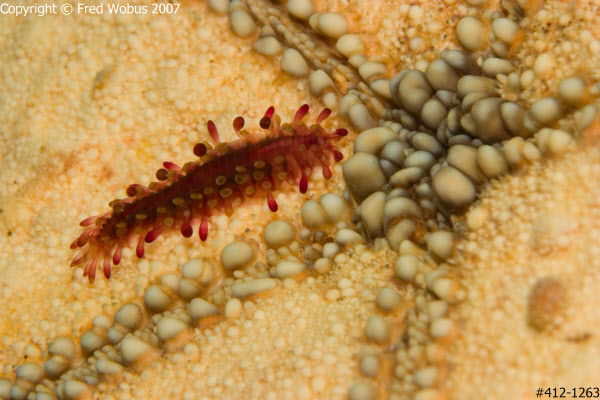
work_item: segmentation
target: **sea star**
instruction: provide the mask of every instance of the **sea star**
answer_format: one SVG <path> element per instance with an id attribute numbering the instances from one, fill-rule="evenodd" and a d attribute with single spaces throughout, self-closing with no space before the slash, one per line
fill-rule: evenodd
<path id="1" fill-rule="evenodd" d="M 3 131 L 3 190 L 1 222 L 4 229 L 0 270 L 4 311 L 0 319 L 2 375 L 14 381 L 16 367 L 26 362 L 41 364 L 48 359 L 47 344 L 57 337 L 71 337 L 77 343 L 97 314 L 112 316 L 124 303 L 142 303 L 141 295 L 150 285 L 194 256 L 216 261 L 225 244 L 242 237 L 255 243 L 263 260 L 268 252 L 261 239 L 267 206 L 252 205 L 215 221 L 219 233 L 205 246 L 173 236 L 153 245 L 151 261 L 135 261 L 131 256 L 115 277 L 89 285 L 80 270 L 70 270 L 68 245 L 77 232 L 77 220 L 102 212 L 110 199 L 123 196 L 129 182 L 148 181 L 161 160 L 187 161 L 194 143 L 206 137 L 205 120 L 213 119 L 223 135 L 234 135 L 224 129 L 238 113 L 256 121 L 262 111 L 274 103 L 282 115 L 290 116 L 303 101 L 321 107 L 307 94 L 305 81 L 287 77 L 271 59 L 251 51 L 253 42 L 233 36 L 227 18 L 211 13 L 205 3 L 184 3 L 176 15 L 81 15 L 16 18 L 1 16 L 3 91 L 6 97 L 0 115 Z M 97 386 L 61 389 L 73 394 L 119 398 L 196 398 L 198 394 L 221 398 L 274 398 L 345 397 L 351 384 L 364 381 L 383 394 L 432 396 L 444 393 L 451 398 L 474 398 L 486 392 L 493 397 L 531 397 L 538 386 L 589 384 L 597 380 L 597 360 L 589 351 L 597 348 L 597 315 L 590 307 L 594 293 L 589 282 L 581 292 L 578 285 L 586 271 L 575 264 L 598 251 L 594 242 L 570 252 L 564 247 L 598 230 L 586 217 L 596 215 L 595 188 L 583 186 L 598 169 L 598 156 L 593 148 L 583 148 L 581 157 L 570 156 L 545 168 L 539 163 L 518 177 L 495 181 L 489 194 L 466 217 L 467 236 L 456 259 L 468 299 L 451 310 L 446 319 L 464 334 L 455 341 L 412 347 L 417 359 L 396 359 L 396 347 L 383 348 L 365 339 L 363 329 L 369 315 L 378 313 L 374 300 L 377 291 L 385 285 L 401 293 L 404 304 L 388 316 L 394 338 L 399 338 L 408 323 L 411 335 L 420 333 L 419 315 L 407 323 L 400 318 L 425 299 L 411 286 L 395 280 L 391 267 L 397 256 L 387 247 L 357 245 L 335 257 L 336 266 L 328 272 L 297 281 L 288 277 L 262 298 L 227 303 L 230 293 L 216 291 L 212 299 L 228 318 L 209 328 L 190 330 L 138 362 L 104 375 Z M 361 11 L 343 2 L 316 2 L 318 11 L 340 11 L 365 41 L 367 55 L 384 63 L 392 73 L 434 59 L 445 46 L 456 47 L 454 26 L 461 15 L 500 12 L 498 4 L 486 4 L 484 9 L 449 1 L 399 6 L 393 2 L 375 1 L 361 4 Z M 559 42 L 551 26 L 564 26 L 564 48 L 598 50 L 597 4 L 586 7 L 548 2 L 546 12 L 527 8 L 528 35 L 514 51 L 521 70 L 532 68 L 545 43 Z M 568 282 L 547 285 L 570 303 L 546 324 L 547 311 L 532 326 L 554 326 L 546 336 L 526 326 L 526 300 L 537 278 L 565 273 L 553 266 L 523 271 L 530 249 L 501 250 L 512 240 L 535 240 L 546 263 L 558 252 L 570 264 Z M 592 84 L 598 81 L 598 56 L 593 54 L 558 66 L 515 95 L 529 103 L 552 92 L 561 80 L 580 68 Z M 290 222 L 299 230 L 301 201 L 343 187 L 341 168 L 335 168 L 333 185 L 318 181 L 304 199 L 291 191 L 276 198 L 284 207 L 276 217 Z M 537 349 L 550 348 L 585 367 L 577 371 L 590 381 L 573 376 L 566 365 L 550 371 L 536 359 Z M 361 376 L 358 359 L 381 363 L 375 379 Z M 552 197 L 541 183 L 550 181 L 556 189 L 555 209 L 533 206 Z M 499 291 L 498 279 L 476 263 L 495 265 L 494 273 L 508 276 Z M 221 279 L 225 287 L 252 274 L 241 272 Z M 508 192 L 514 199 L 511 211 L 500 211 Z M 493 376 L 492 363 L 503 365 L 504 379 Z M 501 321 L 508 316 L 514 318 L 514 336 Z M 578 182 L 581 195 L 569 194 L 571 182 Z M 81 365 L 84 356 L 77 349 L 73 366 Z M 83 382 L 85 373 L 79 370 L 71 382 Z M 535 299 L 542 296 L 532 296 L 530 313 L 536 316 Z M 432 368 L 420 350 L 441 366 Z M 580 42 L 573 40 L 572 32 L 582 32 Z M 141 327 L 148 323 L 149 313 L 143 313 Z M 575 315 L 573 311 L 583 306 L 588 312 Z M 576 19 L 557 17 L 559 11 Z M 519 354 L 516 363 L 506 354 Z M 408 379 L 395 378 L 406 370 Z M 338 116 L 336 126 L 347 122 Z M 575 132 L 574 121 L 565 124 Z M 490 306 L 492 313 L 476 308 Z"/>

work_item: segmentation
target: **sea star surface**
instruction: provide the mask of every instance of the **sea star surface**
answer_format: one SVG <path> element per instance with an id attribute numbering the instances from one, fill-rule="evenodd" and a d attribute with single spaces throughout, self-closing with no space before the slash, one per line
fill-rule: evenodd
<path id="1" fill-rule="evenodd" d="M 253 127 L 268 107 L 275 104 L 279 114 L 290 119 L 301 103 L 311 104 L 313 121 L 322 104 L 308 92 L 306 79 L 293 78 L 282 71 L 277 62 L 252 50 L 255 38 L 243 39 L 232 34 L 227 17 L 210 11 L 207 3 L 188 1 L 171 15 L 151 14 L 111 14 L 105 1 L 103 12 L 24 16 L 0 15 L 0 130 L 2 134 L 0 188 L 0 377 L 14 382 L 17 367 L 26 362 L 42 365 L 48 358 L 48 344 L 57 337 L 70 337 L 78 346 L 70 367 L 75 381 L 84 382 L 86 359 L 78 343 L 97 315 L 112 316 L 125 303 L 143 304 L 144 291 L 168 274 L 179 274 L 182 263 L 199 256 L 217 265 L 223 247 L 241 238 L 255 245 L 258 260 L 265 262 L 268 252 L 262 236 L 266 224 L 279 218 L 302 230 L 301 204 L 328 192 L 340 194 L 344 184 L 341 167 L 335 166 L 331 182 L 315 176 L 306 196 L 291 189 L 276 196 L 281 209 L 273 215 L 265 203 L 244 204 L 229 217 L 213 217 L 211 235 L 206 244 L 172 234 L 150 245 L 145 259 L 139 260 L 129 251 L 111 278 L 88 283 L 81 269 L 70 269 L 70 243 L 79 233 L 78 220 L 105 212 L 108 201 L 125 196 L 125 188 L 132 182 L 149 183 L 165 159 L 181 164 L 193 158 L 193 144 L 207 139 L 206 120 L 214 120 L 224 141 L 234 140 L 231 120 L 242 114 Z M 406 316 L 422 300 L 417 289 L 393 276 L 397 254 L 381 243 L 351 245 L 338 255 L 329 272 L 279 280 L 276 289 L 238 303 L 230 302 L 232 281 L 251 277 L 251 271 L 221 276 L 210 300 L 225 313 L 215 325 L 189 329 L 170 342 L 147 352 L 147 357 L 72 392 L 82 397 L 109 399 L 144 398 L 347 398 L 350 386 L 362 381 L 374 387 L 381 398 L 434 398 L 533 398 L 537 387 L 589 387 L 599 382 L 598 290 L 599 219 L 597 126 L 578 137 L 577 152 L 549 161 L 535 161 L 514 175 L 494 180 L 457 225 L 462 236 L 452 261 L 466 298 L 447 312 L 455 333 L 422 351 L 438 363 L 433 371 L 424 360 L 396 360 L 396 352 L 408 323 Z M 454 27 L 462 16 L 502 13 L 497 1 L 476 6 L 451 0 L 400 4 L 393 1 L 339 1 L 315 1 L 317 11 L 341 12 L 349 22 L 349 30 L 364 39 L 367 56 L 384 63 L 392 74 L 437 58 L 443 48 L 458 48 Z M 555 93 L 559 81 L 578 72 L 591 87 L 600 80 L 599 2 L 550 2 L 524 6 L 523 38 L 512 50 L 513 62 L 525 77 L 522 91 L 505 94 L 529 103 Z M 392 329 L 389 346 L 378 346 L 364 337 L 367 318 L 379 312 L 374 302 L 380 287 L 394 287 L 402 297 L 402 306 L 384 317 Z M 399 364 L 433 381 L 431 391 L 400 378 Z M 376 353 L 381 364 L 375 378 L 361 375 L 359 360 Z M 578 136 L 576 112 L 571 110 L 560 127 Z M 554 62 L 550 71 L 535 67 L 536 58 L 547 52 Z M 347 120 L 334 112 L 326 127 L 348 126 Z M 544 299 L 555 296 L 562 302 L 547 312 Z M 144 310 L 142 326 L 151 326 L 151 313 Z M 541 319 L 535 319 L 537 302 L 542 301 Z M 353 151 L 349 141 L 343 150 L 347 158 Z"/>

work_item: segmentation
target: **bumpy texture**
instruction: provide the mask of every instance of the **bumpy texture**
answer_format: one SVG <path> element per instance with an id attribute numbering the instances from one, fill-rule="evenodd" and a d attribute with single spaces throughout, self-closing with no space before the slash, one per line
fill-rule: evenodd
<path id="1" fill-rule="evenodd" d="M 488 65 L 502 84 L 492 92 L 525 108 L 558 94 L 561 119 L 558 127 L 578 139 L 582 111 L 574 107 L 594 101 L 599 69 L 598 2 L 510 2 L 499 2 L 435 0 L 419 3 L 376 0 L 365 2 L 315 1 L 315 10 L 323 13 L 312 24 L 325 34 L 336 35 L 344 30 L 321 25 L 340 19 L 325 12 L 338 12 L 346 18 L 350 46 L 339 46 L 332 37 L 321 41 L 318 49 L 305 46 L 301 54 L 315 55 L 309 65 L 278 63 L 264 54 L 283 50 L 272 41 L 273 30 L 300 48 L 294 35 L 311 31 L 305 0 L 292 1 L 299 19 L 283 18 L 303 27 L 289 34 L 271 13 L 286 7 L 280 2 L 250 1 L 276 28 L 261 30 L 261 55 L 253 50 L 259 31 L 242 8 L 230 13 L 238 34 L 255 35 L 242 39 L 231 34 L 229 19 L 210 10 L 229 1 L 185 2 L 177 15 L 90 15 L 16 18 L 0 14 L 1 106 L 0 277 L 0 397 L 24 398 L 33 390 L 41 397 L 124 399 L 195 398 L 445 398 L 532 398 L 538 385 L 598 383 L 598 273 L 598 173 L 597 129 L 583 135 L 576 154 L 544 162 L 529 138 L 514 141 L 510 162 L 516 176 L 503 176 L 507 169 L 490 163 L 491 184 L 472 190 L 480 201 L 455 226 L 456 242 L 427 238 L 440 257 L 454 243 L 461 256 L 448 258 L 443 276 L 423 272 L 422 249 L 404 245 L 402 258 L 379 242 L 366 246 L 344 211 L 336 215 L 334 206 L 345 202 L 336 196 L 344 186 L 340 164 L 335 165 L 328 183 L 315 173 L 303 207 L 297 190 L 283 190 L 274 197 L 282 207 L 275 215 L 264 202 L 249 202 L 228 216 L 215 214 L 209 240 L 204 244 L 175 235 L 162 235 L 140 261 L 124 248 L 118 279 L 100 279 L 91 286 L 80 268 L 67 268 L 73 254 L 68 245 L 78 234 L 77 221 L 105 211 L 107 199 L 125 197 L 124 182 L 151 182 L 158 159 L 186 162 L 197 140 L 210 140 L 204 126 L 207 118 L 224 127 L 239 113 L 254 119 L 272 103 L 286 116 L 306 101 L 316 108 L 318 95 L 328 108 L 345 84 L 361 75 L 346 65 L 358 42 L 364 55 L 387 66 L 387 75 L 373 62 L 362 73 L 385 96 L 385 80 L 403 69 L 426 71 L 425 64 L 440 57 L 443 49 L 481 49 L 489 43 L 513 65 Z M 285 244 L 277 240 L 263 242 L 260 237 L 275 217 L 291 224 Z M 284 66 L 296 74 L 305 73 L 316 59 L 323 70 L 337 69 L 331 82 L 319 72 L 314 79 L 296 79 L 280 71 Z M 369 111 L 381 111 L 381 103 L 351 104 L 356 123 L 373 124 Z M 452 304 L 435 296 L 455 294 L 457 280 L 462 287 L 463 303 Z M 357 98 L 372 91 L 366 84 L 351 82 Z M 580 72 L 581 76 L 565 93 L 559 83 Z M 343 126 L 348 122 L 335 112 L 324 124 Z M 547 121 L 542 102 L 529 115 Z M 465 14 L 478 18 L 465 20 L 457 40 L 455 26 Z M 316 228 L 311 234 L 301 228 L 300 220 Z M 469 38 L 470 28 L 487 35 Z M 438 91 L 442 100 L 453 100 L 448 92 Z M 337 237 L 331 238 L 332 224 L 339 227 Z M 339 64 L 324 64 L 330 54 Z M 497 155 L 501 149 L 479 146 Z M 340 149 L 348 157 L 352 145 Z"/>

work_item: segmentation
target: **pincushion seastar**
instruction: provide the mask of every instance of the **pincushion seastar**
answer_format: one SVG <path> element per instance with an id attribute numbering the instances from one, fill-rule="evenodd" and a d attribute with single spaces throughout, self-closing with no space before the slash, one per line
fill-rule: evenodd
<path id="1" fill-rule="evenodd" d="M 151 180 L 145 174 L 158 159 L 188 160 L 190 147 L 199 137 L 200 114 L 224 126 L 238 113 L 258 118 L 258 111 L 276 103 L 286 116 L 305 100 L 304 82 L 289 78 L 269 59 L 251 52 L 252 43 L 229 34 L 227 19 L 211 14 L 204 3 L 190 3 L 182 13 L 171 17 L 143 16 L 107 16 L 49 17 L 17 20 L 2 16 L 3 93 L 11 93 L 0 114 L 4 129 L 2 223 L 6 232 L 1 263 L 3 311 L 1 323 L 3 374 L 14 381 L 14 368 L 26 361 L 41 364 L 47 358 L 46 345 L 55 337 L 70 336 L 77 342 L 96 314 L 113 315 L 124 303 L 141 303 L 140 295 L 157 279 L 195 255 L 214 260 L 222 247 L 238 236 L 258 238 L 267 209 L 256 207 L 217 222 L 220 234 L 205 248 L 195 249 L 180 238 L 168 237 L 153 248 L 153 262 L 139 262 L 136 268 L 121 269 L 118 280 L 88 286 L 79 271 L 72 276 L 68 269 L 68 246 L 78 221 L 91 208 L 101 212 L 106 201 L 105 191 L 120 189 L 124 177 Z M 227 301 L 229 293 L 212 296 L 227 318 L 212 328 L 199 329 L 169 340 L 162 357 L 131 364 L 132 369 L 110 369 L 96 389 L 108 397 L 194 397 L 197 392 L 216 397 L 345 397 L 352 382 L 368 382 L 383 393 L 413 395 L 416 387 L 393 376 L 426 364 L 419 347 L 430 361 L 449 360 L 458 372 L 446 379 L 447 369 L 425 367 L 413 376 L 422 387 L 441 385 L 448 397 L 476 396 L 475 386 L 488 370 L 470 362 L 486 362 L 477 349 L 491 353 L 499 363 L 512 361 L 481 344 L 492 334 L 474 320 L 468 305 L 478 304 L 471 291 L 465 303 L 447 313 L 439 302 L 431 306 L 408 285 L 393 283 L 405 302 L 382 320 L 390 325 L 389 337 L 398 338 L 408 324 L 414 337 L 429 329 L 411 309 L 425 306 L 439 320 L 431 327 L 436 335 L 445 329 L 460 329 L 460 318 L 467 318 L 471 341 L 457 342 L 451 351 L 441 342 L 421 342 L 407 358 L 396 359 L 362 336 L 367 317 L 377 312 L 375 292 L 390 281 L 395 253 L 376 246 L 372 248 L 357 244 L 352 252 L 335 255 L 336 266 L 323 276 L 312 276 L 305 280 L 284 279 L 262 299 Z M 357 10 L 343 3 L 316 4 L 319 11 L 338 11 L 345 15 L 352 31 L 361 34 L 369 56 L 377 56 L 391 71 L 397 71 L 408 63 L 417 67 L 452 42 L 455 15 L 474 14 L 480 9 L 464 4 L 401 5 L 372 1 Z M 590 50 L 598 43 L 597 27 L 592 21 L 578 43 L 571 38 L 584 27 L 555 16 L 562 10 L 585 22 L 587 8 L 548 2 L 545 13 L 529 11 L 524 38 L 515 58 L 525 88 L 516 94 L 533 103 L 558 84 L 552 77 L 569 77 L 578 61 L 562 65 L 540 85 L 533 85 L 529 72 L 544 43 L 547 25 L 562 24 L 573 48 L 586 41 Z M 531 356 L 519 358 L 520 369 L 507 373 L 509 378 L 524 373 L 523 386 L 509 388 L 499 381 L 495 394 L 530 397 L 534 391 L 527 384 L 552 384 L 570 371 L 543 371 Z M 526 322 L 524 308 L 506 307 L 493 279 L 470 283 L 468 275 L 464 280 L 492 298 L 487 304 L 497 312 L 473 314 L 495 316 L 488 326 L 504 332 L 502 313 L 511 313 Z M 575 334 L 545 338 L 560 354 L 565 346 L 595 347 L 595 336 L 582 327 L 595 319 L 580 315 Z M 567 217 L 559 219 L 555 237 L 535 234 L 535 242 L 546 246 L 551 237 L 572 239 L 573 231 Z M 493 249 L 478 255 L 495 254 L 505 243 L 493 229 L 472 238 L 475 243 L 487 243 Z M 290 221 L 298 220 L 300 205 L 292 196 L 280 195 L 277 202 L 291 206 L 279 216 Z M 502 208 L 504 193 L 516 193 L 508 179 L 493 183 L 499 192 L 489 209 Z M 517 209 L 491 214 L 500 231 L 520 215 Z M 581 165 L 582 178 L 597 165 L 593 155 L 565 161 L 563 165 Z M 525 287 L 527 281 L 500 256 L 497 268 Z M 468 229 L 477 230 L 487 203 L 467 214 Z M 581 63 L 588 79 L 598 79 L 593 54 Z M 532 187 L 548 178 L 534 170 L 524 174 L 524 185 Z M 521 355 L 522 344 L 506 335 L 500 348 Z M 568 197 L 569 179 L 554 180 L 557 196 Z M 583 219 L 598 208 L 589 203 L 571 214 Z M 326 187 L 318 181 L 313 196 L 341 185 L 339 169 L 335 185 Z M 591 358 L 579 355 L 591 379 L 596 369 Z M 527 290 L 513 291 L 507 282 L 507 293 L 527 301 Z M 578 292 L 568 285 L 567 293 L 579 300 L 593 291 Z M 245 279 L 252 271 L 239 271 L 223 280 Z M 484 13 L 499 10 L 498 4 L 487 4 Z M 150 315 L 143 313 L 139 324 L 143 327 Z M 94 320 L 98 329 L 111 321 Z M 424 388 L 421 396 L 440 394 Z M 592 338 L 586 342 L 570 340 L 575 337 Z M 84 379 L 75 375 L 70 386 Z M 386 340 L 376 332 L 367 336 Z M 476 358 L 461 356 L 464 349 Z M 84 356 L 75 353 L 77 365 Z"/>

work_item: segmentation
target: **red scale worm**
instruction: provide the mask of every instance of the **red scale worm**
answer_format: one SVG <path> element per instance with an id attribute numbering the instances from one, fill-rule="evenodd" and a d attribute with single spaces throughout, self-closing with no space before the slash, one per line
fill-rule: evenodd
<path id="1" fill-rule="evenodd" d="M 216 126 L 211 120 L 207 124 L 209 133 L 217 144 L 214 148 L 206 142 L 196 144 L 192 150 L 199 159 L 180 167 L 171 162 L 164 162 L 163 167 L 156 172 L 157 181 L 147 187 L 137 184 L 130 185 L 126 190 L 127 198 L 114 200 L 108 204 L 113 209 L 105 214 L 84 219 L 79 225 L 87 228 L 71 245 L 72 249 L 81 248 L 72 261 L 71 266 L 84 265 L 84 274 L 92 282 L 96 275 L 96 268 L 102 266 L 105 277 L 109 278 L 111 274 L 111 264 L 120 264 L 123 248 L 132 244 L 136 245 L 136 254 L 140 259 L 144 254 L 144 243 L 151 243 L 164 231 L 178 229 L 185 238 L 193 235 L 193 225 L 197 225 L 200 239 L 206 241 L 208 234 L 208 219 L 215 212 L 224 212 L 228 216 L 247 198 L 266 198 L 270 210 L 274 212 L 279 208 L 272 192 L 278 190 L 283 182 L 298 186 L 301 193 L 307 192 L 308 178 L 315 166 L 321 166 L 324 178 L 330 179 L 332 174 L 329 165 L 342 160 L 343 154 L 334 144 L 348 133 L 344 128 L 327 133 L 320 123 L 330 115 L 331 110 L 326 108 L 319 115 L 315 125 L 308 126 L 300 121 L 308 112 L 309 106 L 305 104 L 298 109 L 292 123 L 281 124 L 279 116 L 274 114 L 274 108 L 270 107 L 260 121 L 260 127 L 265 130 L 266 135 L 257 135 L 243 129 L 245 120 L 241 117 L 234 118 L 233 127 L 240 139 L 227 143 L 221 143 Z"/>

